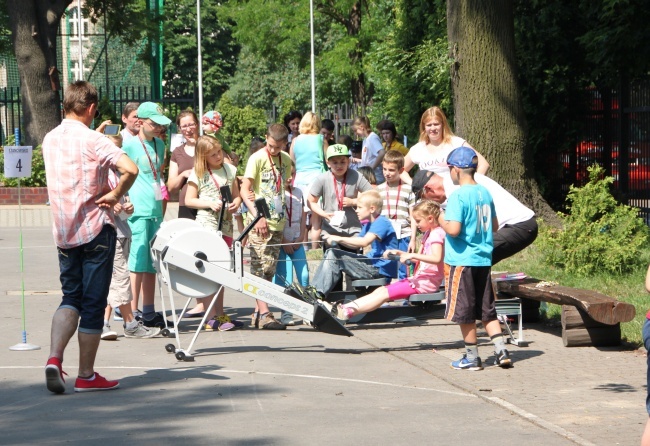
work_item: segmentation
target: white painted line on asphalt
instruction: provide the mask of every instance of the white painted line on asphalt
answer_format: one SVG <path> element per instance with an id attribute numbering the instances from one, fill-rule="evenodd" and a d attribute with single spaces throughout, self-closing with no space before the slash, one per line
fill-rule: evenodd
<path id="1" fill-rule="evenodd" d="M 513 412 L 539 426 L 556 433 L 582 446 L 596 446 L 595 444 L 583 438 L 539 417 L 516 406 L 498 397 L 490 397 L 484 396 L 484 398 L 504 408 Z"/>
<path id="2" fill-rule="evenodd" d="M 23 246 L 23 249 L 36 249 L 55 248 L 54 244 L 50 245 L 46 245 L 32 246 Z M 11 250 L 16 251 L 14 250 L 20 249 L 20 246 L 13 246 L 9 247 L 0 247 L 0 250 Z"/>
<path id="3" fill-rule="evenodd" d="M 479 398 L 476 395 L 464 392 L 457 392 L 424 387 L 409 386 L 391 383 L 347 378 L 328 377 L 328 376 L 283 373 L 269 372 L 263 372 L 252 370 L 240 370 L 220 369 L 215 372 L 220 373 L 244 374 L 249 375 L 253 374 L 269 376 L 291 377 L 309 379 L 327 380 L 365 384 L 399 388 L 410 390 L 417 390 L 441 393 L 472 398 Z M 121 369 L 128 370 L 170 370 L 170 368 L 156 367 L 120 366 L 101 366 L 100 369 L 110 369 L 117 370 Z M 43 369 L 43 366 L 0 366 L 0 370 L 13 369 Z M 66 365 L 66 368 L 75 369 L 78 367 Z"/>

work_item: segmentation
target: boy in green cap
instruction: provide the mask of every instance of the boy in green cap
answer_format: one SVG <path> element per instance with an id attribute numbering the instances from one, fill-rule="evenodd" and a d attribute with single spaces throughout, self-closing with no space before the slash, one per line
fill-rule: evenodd
<path id="1" fill-rule="evenodd" d="M 326 238 L 331 235 L 350 237 L 360 233 L 361 225 L 354 208 L 358 194 L 372 189 L 371 185 L 364 177 L 353 170 L 349 170 L 350 154 L 348 147 L 342 144 L 335 144 L 328 147 L 327 151 L 326 160 L 330 170 L 318 176 L 312 185 L 308 198 L 309 205 L 312 211 L 322 217 L 322 238 Z M 322 203 L 318 202 L 322 197 Z"/>

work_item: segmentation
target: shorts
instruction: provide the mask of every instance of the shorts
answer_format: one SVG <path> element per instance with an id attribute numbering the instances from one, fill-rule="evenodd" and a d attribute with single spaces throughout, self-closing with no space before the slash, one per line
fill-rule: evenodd
<path id="1" fill-rule="evenodd" d="M 130 271 L 136 273 L 148 273 L 155 274 L 156 271 L 153 265 L 153 260 L 150 248 L 150 244 L 161 224 L 162 219 L 156 218 L 150 218 L 136 217 L 128 220 L 132 233 L 132 238 L 131 247 L 128 259 L 128 266 Z"/>
<path id="2" fill-rule="evenodd" d="M 113 269 L 110 287 L 108 297 L 108 303 L 112 308 L 116 308 L 122 305 L 129 304 L 132 300 L 132 294 L 130 278 L 130 273 L 128 267 L 128 260 L 131 242 L 131 238 L 117 238 L 115 254 L 113 264 Z"/>
<path id="3" fill-rule="evenodd" d="M 276 271 L 276 266 L 280 251 L 283 237 L 283 231 L 269 231 L 269 235 L 266 239 L 261 237 L 253 230 L 249 234 L 249 247 L 251 255 L 250 271 L 252 275 L 271 281 Z"/>
<path id="4" fill-rule="evenodd" d="M 491 266 L 452 266 L 445 263 L 445 289 L 446 305 L 445 319 L 460 324 L 469 324 L 479 320 L 487 322 L 497 319 L 494 296 L 491 279 Z"/>
<path id="5" fill-rule="evenodd" d="M 116 243 L 116 229 L 110 225 L 104 225 L 101 231 L 91 242 L 75 247 L 66 249 L 58 248 L 61 288 L 63 297 L 59 308 L 72 310 L 80 316 L 78 331 L 87 334 L 102 334 L 104 312 L 107 304 L 107 297 L 110 285 L 113 261 Z"/>
<path id="6" fill-rule="evenodd" d="M 403 279 L 396 282 L 390 284 L 386 286 L 388 294 L 390 300 L 396 300 L 406 298 L 411 295 L 420 294 L 420 292 L 412 287 L 410 281 L 407 279 Z"/>

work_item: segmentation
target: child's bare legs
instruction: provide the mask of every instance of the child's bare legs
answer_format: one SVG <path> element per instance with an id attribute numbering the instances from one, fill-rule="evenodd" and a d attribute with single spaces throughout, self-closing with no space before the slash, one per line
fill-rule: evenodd
<path id="1" fill-rule="evenodd" d="M 208 312 L 206 320 L 209 320 L 219 315 L 223 315 L 224 313 L 223 305 L 224 295 L 224 291 L 225 290 L 221 289 L 218 294 L 215 304 L 209 312 Z M 208 309 L 213 296 L 208 296 L 210 297 L 197 298 L 198 305 L 194 308 L 200 307 L 206 310 Z"/>
<path id="2" fill-rule="evenodd" d="M 312 249 L 319 249 L 320 245 L 321 229 L 321 217 L 313 212 L 312 211 L 311 218 L 311 227 L 312 225 L 311 233 Z"/>
<path id="3" fill-rule="evenodd" d="M 350 302 L 343 305 L 348 310 L 348 317 L 351 317 L 359 313 L 366 313 L 375 310 L 385 303 L 389 301 L 389 295 L 386 287 L 383 286 L 376 289 L 371 293 L 367 295 Z"/>

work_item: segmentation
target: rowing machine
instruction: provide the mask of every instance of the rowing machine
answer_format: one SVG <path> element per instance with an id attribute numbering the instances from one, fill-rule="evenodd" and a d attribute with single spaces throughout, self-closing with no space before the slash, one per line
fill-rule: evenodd
<path id="1" fill-rule="evenodd" d="M 173 291 L 191 298 L 212 296 L 223 287 L 236 291 L 291 313 L 310 322 L 315 329 L 329 334 L 351 336 L 351 332 L 344 327 L 318 300 L 299 287 L 284 288 L 244 271 L 242 240 L 262 217 L 271 217 L 265 200 L 261 198 L 255 201 L 257 216 L 244 230 L 235 242 L 232 251 L 223 239 L 221 231 L 212 231 L 204 228 L 197 223 L 186 219 L 178 219 L 163 223 L 151 245 L 155 268 L 167 284 L 169 291 L 172 310 L 176 308 L 173 299 Z M 181 348 L 179 336 L 176 336 L 177 348 L 170 344 L 165 347 L 168 352 L 174 352 L 178 360 L 193 360 L 191 353 L 192 346 L 198 335 L 198 330 L 187 350 Z M 172 311 L 174 325 L 178 328 L 176 312 Z"/>

